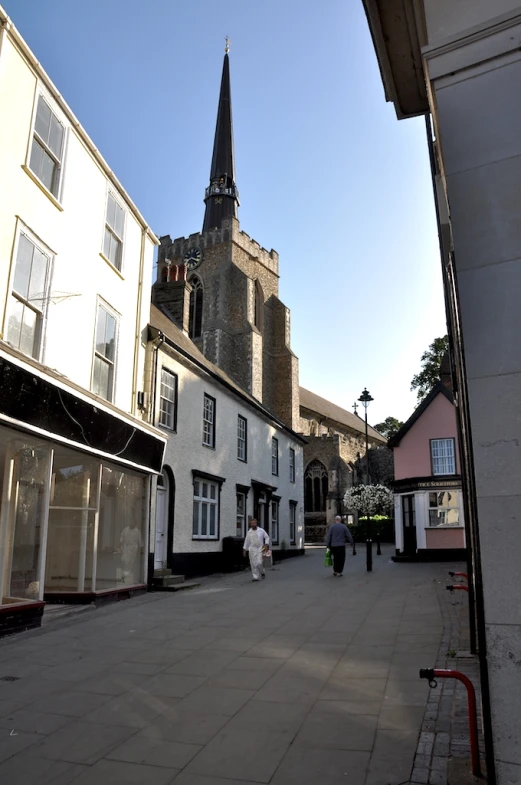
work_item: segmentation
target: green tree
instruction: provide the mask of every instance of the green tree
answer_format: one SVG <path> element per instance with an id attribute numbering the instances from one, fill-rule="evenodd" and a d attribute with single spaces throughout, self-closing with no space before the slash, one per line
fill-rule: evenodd
<path id="1" fill-rule="evenodd" d="M 448 336 L 447 335 L 435 339 L 428 349 L 423 354 L 421 358 L 422 370 L 414 376 L 411 382 L 411 391 L 417 390 L 418 403 L 422 401 L 430 391 L 440 380 L 440 368 L 442 359 L 444 355 L 448 350 Z"/>
<path id="2" fill-rule="evenodd" d="M 389 440 L 400 429 L 403 424 L 403 422 L 394 417 L 389 416 L 382 422 L 374 426 L 375 430 L 379 432 L 383 436 Z"/>

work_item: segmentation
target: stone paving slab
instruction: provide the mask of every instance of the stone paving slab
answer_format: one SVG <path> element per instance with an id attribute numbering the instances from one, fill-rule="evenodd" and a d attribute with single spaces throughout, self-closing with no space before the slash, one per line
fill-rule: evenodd
<path id="1" fill-rule="evenodd" d="M 200 588 L 184 593 L 156 593 L 60 621 L 0 642 L 0 676 L 20 676 L 16 681 L 0 681 L 0 781 L 28 785 L 247 785 L 258 782 L 273 785 L 391 785 L 409 781 L 416 751 L 416 772 L 421 778 L 420 763 L 427 772 L 426 785 L 447 785 L 436 780 L 445 772 L 444 712 L 455 695 L 449 692 L 435 703 L 427 685 L 417 679 L 418 668 L 430 665 L 444 640 L 443 623 L 436 586 L 444 580 L 448 565 L 397 565 L 390 560 L 392 549 L 384 547 L 382 556 L 375 558 L 373 574 L 366 574 L 363 556 L 348 557 L 345 578 L 339 582 L 323 565 L 323 550 L 314 549 L 269 571 L 262 585 L 252 584 L 247 573 L 205 578 Z M 437 723 L 438 738 L 420 737 L 423 722 Z"/>

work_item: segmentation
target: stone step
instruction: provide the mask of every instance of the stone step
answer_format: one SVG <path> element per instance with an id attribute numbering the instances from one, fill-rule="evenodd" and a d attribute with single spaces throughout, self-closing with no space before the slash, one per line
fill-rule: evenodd
<path id="1" fill-rule="evenodd" d="M 197 588 L 202 585 L 196 581 L 184 581 L 183 583 L 166 586 L 162 586 L 162 590 L 171 591 L 177 591 L 175 592 L 189 590 Z"/>
<path id="2" fill-rule="evenodd" d="M 164 568 L 160 569 L 155 569 L 154 572 L 154 578 L 159 578 L 172 575 L 172 570 L 169 568 Z"/>

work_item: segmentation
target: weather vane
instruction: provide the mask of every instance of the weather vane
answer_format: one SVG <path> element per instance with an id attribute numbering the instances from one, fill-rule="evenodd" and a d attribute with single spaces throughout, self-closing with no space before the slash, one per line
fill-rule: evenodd
<path id="1" fill-rule="evenodd" d="M 225 48 L 225 53 L 228 54 L 230 50 L 230 46 L 231 42 L 229 36 L 226 35 L 225 38 L 226 43 Z"/>

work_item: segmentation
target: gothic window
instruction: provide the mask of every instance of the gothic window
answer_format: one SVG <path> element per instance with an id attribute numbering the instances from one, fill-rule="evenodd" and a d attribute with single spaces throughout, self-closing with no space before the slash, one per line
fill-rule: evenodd
<path id="1" fill-rule="evenodd" d="M 192 287 L 190 295 L 189 318 L 189 337 L 193 339 L 201 337 L 202 331 L 203 296 L 203 289 L 201 280 L 197 276 L 193 276 L 189 281 Z"/>
<path id="2" fill-rule="evenodd" d="M 326 500 L 328 492 L 328 474 L 324 465 L 319 460 L 314 460 L 308 466 L 305 473 L 305 512 L 324 512 L 326 509 Z"/>
<path id="3" fill-rule="evenodd" d="M 262 330 L 262 322 L 264 299 L 263 291 L 261 286 L 258 280 L 255 280 L 255 295 L 254 318 L 254 323 L 256 327 L 260 330 Z"/>

